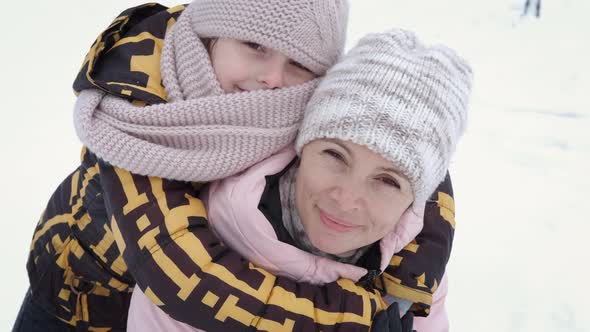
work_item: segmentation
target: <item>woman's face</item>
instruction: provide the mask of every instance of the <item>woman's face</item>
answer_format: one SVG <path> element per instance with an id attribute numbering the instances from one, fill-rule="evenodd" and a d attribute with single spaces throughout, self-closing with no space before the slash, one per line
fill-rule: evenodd
<path id="1" fill-rule="evenodd" d="M 314 246 L 327 253 L 342 256 L 348 256 L 354 253 L 356 249 L 363 247 L 381 239 L 394 228 L 401 216 L 410 206 L 413 200 L 413 192 L 407 179 L 398 172 L 393 164 L 364 146 L 341 140 L 325 139 L 318 139 L 304 146 L 301 156 L 301 161 L 296 180 L 296 206 L 306 233 Z"/>
<path id="2" fill-rule="evenodd" d="M 303 83 L 316 77 L 312 72 L 280 52 L 262 46 L 258 44 L 230 38 L 219 38 L 213 42 L 210 52 L 210 56 L 214 71 L 223 90 L 228 93 L 287 87 Z"/>

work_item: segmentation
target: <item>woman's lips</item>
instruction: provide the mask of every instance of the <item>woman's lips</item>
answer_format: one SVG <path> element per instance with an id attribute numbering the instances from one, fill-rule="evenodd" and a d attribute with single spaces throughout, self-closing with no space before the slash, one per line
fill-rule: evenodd
<path id="1" fill-rule="evenodd" d="M 319 214 L 321 222 L 327 227 L 335 231 L 343 233 L 349 232 L 355 230 L 361 226 L 351 224 L 341 220 L 335 218 L 327 214 L 320 209 Z"/>

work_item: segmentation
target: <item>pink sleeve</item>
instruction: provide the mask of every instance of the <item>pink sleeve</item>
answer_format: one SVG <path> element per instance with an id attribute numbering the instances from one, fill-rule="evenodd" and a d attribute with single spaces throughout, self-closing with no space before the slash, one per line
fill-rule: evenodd
<path id="1" fill-rule="evenodd" d="M 135 287 L 132 296 L 128 314 L 127 331 L 132 332 L 162 331 L 173 332 L 197 332 L 204 331 L 173 319 L 156 305 L 143 293 L 139 287 Z"/>
<path id="2" fill-rule="evenodd" d="M 431 311 L 428 317 L 416 317 L 414 320 L 414 329 L 418 332 L 445 332 L 449 331 L 449 323 L 445 305 L 445 302 L 448 291 L 448 283 L 446 274 L 445 273 L 438 288 L 433 296 L 433 303 L 431 306 Z"/>

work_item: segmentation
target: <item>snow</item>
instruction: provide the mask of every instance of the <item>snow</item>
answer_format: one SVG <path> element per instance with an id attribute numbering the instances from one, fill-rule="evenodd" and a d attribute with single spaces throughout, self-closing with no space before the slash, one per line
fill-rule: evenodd
<path id="1" fill-rule="evenodd" d="M 368 1 L 352 0 L 351 21 L 349 25 L 349 47 L 365 33 L 399 26 L 416 31 L 426 41 L 444 43 L 456 49 L 473 63 L 475 74 L 475 87 L 468 128 L 452 165 L 457 209 L 457 225 L 455 245 L 449 268 L 450 288 L 448 307 L 453 331 L 590 331 L 590 317 L 587 313 L 590 249 L 587 243 L 590 229 L 586 199 L 590 193 L 590 132 L 590 61 L 590 2 L 583 0 L 563 0 L 543 1 L 541 19 L 520 16 L 524 0 L 471 1 L 467 0 L 429 1 L 376 0 Z M 0 304 L 0 325 L 11 327 L 28 284 L 25 267 L 31 235 L 37 220 L 52 191 L 76 165 L 80 147 L 72 126 L 71 111 L 74 99 L 71 83 L 90 44 L 100 31 L 123 9 L 142 2 L 114 0 L 95 2 L 66 0 L 57 5 L 51 2 L 6 3 L 4 9 L 7 17 L 0 22 L 3 32 L 0 91 L 4 103 L 0 127 L 2 159 L 0 167 L 4 189 L 0 191 L 0 211 L 4 218 L 5 238 L 0 245 L 5 268 L 1 285 L 5 301 Z M 175 5 L 173 1 L 162 1 L 166 5 Z"/>

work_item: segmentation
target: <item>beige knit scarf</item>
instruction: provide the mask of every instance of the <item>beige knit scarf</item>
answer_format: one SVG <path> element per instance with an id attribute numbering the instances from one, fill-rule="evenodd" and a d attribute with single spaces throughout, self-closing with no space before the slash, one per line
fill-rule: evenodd
<path id="1" fill-rule="evenodd" d="M 180 15 L 178 22 L 167 32 L 160 62 L 164 86 L 168 95 L 168 103 L 139 107 L 124 99 L 110 95 L 98 90 L 84 90 L 78 97 L 74 112 L 74 121 L 77 134 L 84 145 L 99 157 L 115 166 L 126 169 L 134 173 L 177 180 L 203 182 L 224 178 L 239 172 L 275 153 L 293 141 L 303 116 L 305 106 L 317 84 L 318 79 L 299 85 L 283 89 L 224 94 L 215 76 L 207 51 L 199 38 L 191 29 L 190 15 Z"/>

